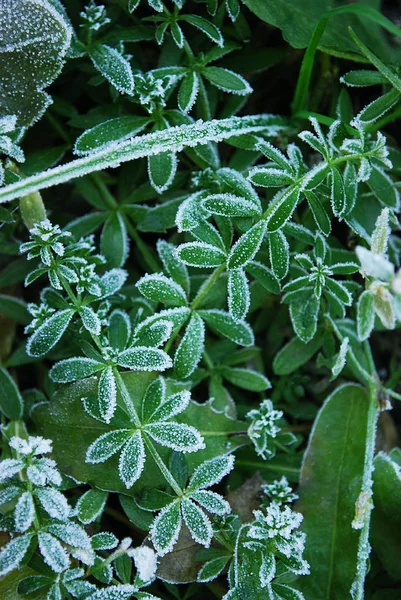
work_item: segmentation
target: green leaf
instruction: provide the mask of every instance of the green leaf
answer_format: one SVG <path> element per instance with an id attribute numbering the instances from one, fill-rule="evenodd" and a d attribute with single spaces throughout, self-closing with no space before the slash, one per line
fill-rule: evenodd
<path id="1" fill-rule="evenodd" d="M 128 422 L 121 407 L 122 401 L 118 393 L 116 411 L 109 424 L 94 419 L 85 412 L 81 398 L 96 394 L 97 383 L 91 378 L 62 388 L 54 395 L 50 403 L 42 403 L 35 406 L 32 415 L 39 434 L 52 439 L 54 451 L 52 456 L 57 462 L 62 472 L 71 476 L 75 479 L 103 490 L 135 495 L 147 488 L 153 488 L 164 485 L 165 481 L 158 468 L 149 454 L 146 459 L 146 468 L 137 482 L 128 490 L 120 478 L 118 472 L 118 455 L 112 456 L 106 464 L 92 464 L 84 462 L 88 447 L 101 436 L 121 428 L 133 427 Z M 247 438 L 238 434 L 246 429 L 246 425 L 214 410 L 210 401 L 199 405 L 191 401 L 184 412 L 176 417 L 176 422 L 188 424 L 197 429 L 205 440 L 206 449 L 185 455 L 190 473 L 203 461 L 233 451 L 247 442 Z M 128 372 L 121 375 L 136 409 L 140 415 L 142 398 L 154 378 L 154 374 Z M 159 445 L 158 452 L 166 464 L 171 451 Z"/>
<path id="2" fill-rule="evenodd" d="M 127 259 L 129 251 L 129 242 L 126 227 L 123 218 L 118 211 L 107 219 L 103 227 L 100 239 L 100 250 L 102 255 L 106 258 L 108 267 L 122 267 Z"/>
<path id="3" fill-rule="evenodd" d="M 305 292 L 299 292 L 296 299 L 290 305 L 290 315 L 295 334 L 305 343 L 309 342 L 315 335 L 317 328 L 317 324 L 320 302 L 313 294 L 312 290 L 310 289 Z"/>
<path id="4" fill-rule="evenodd" d="M 119 355 L 117 363 L 120 366 L 135 370 L 148 371 L 164 371 L 172 366 L 172 362 L 169 356 L 163 351 L 156 348 L 139 347 L 137 346 L 126 350 Z"/>
<path id="5" fill-rule="evenodd" d="M 180 500 L 176 500 L 162 510 L 156 518 L 151 529 L 151 533 L 152 541 L 159 555 L 163 556 L 171 551 L 177 540 L 181 527 L 181 523 Z"/>
<path id="6" fill-rule="evenodd" d="M 90 463 L 95 464 L 104 462 L 119 451 L 125 444 L 132 434 L 132 431 L 128 429 L 120 429 L 118 430 L 114 430 L 103 434 L 92 443 L 88 448 L 86 455 L 86 461 Z"/>
<path id="7" fill-rule="evenodd" d="M 184 379 L 188 377 L 193 373 L 199 362 L 202 356 L 204 348 L 205 332 L 204 322 L 197 313 L 193 313 L 180 343 L 176 351 L 174 359 L 174 367 L 176 375 L 180 379 Z"/>
<path id="8" fill-rule="evenodd" d="M 4 369 L 0 367 L 0 410 L 9 420 L 17 420 L 22 417 L 23 409 L 23 399 L 16 384 L 8 372 Z"/>
<path id="9" fill-rule="evenodd" d="M 260 214 L 260 208 L 252 201 L 242 197 L 231 194 L 213 194 L 205 197 L 202 201 L 202 205 L 207 211 L 221 216 L 232 217 L 251 217 Z"/>
<path id="10" fill-rule="evenodd" d="M 173 279 L 169 278 L 162 274 L 147 274 L 136 283 L 136 286 L 145 297 L 157 303 L 162 303 L 167 306 L 177 307 L 184 306 L 187 304 L 186 294 L 183 288 L 177 283 Z"/>
<path id="11" fill-rule="evenodd" d="M 352 87 L 362 87 L 376 85 L 380 85 L 386 82 L 386 78 L 383 77 L 381 73 L 373 70 L 363 69 L 365 70 L 354 70 L 350 71 L 344 75 L 340 78 L 342 83 Z"/>
<path id="12" fill-rule="evenodd" d="M 200 83 L 199 80 L 199 75 L 194 71 L 190 71 L 192 72 L 187 73 L 183 79 L 180 86 L 178 96 L 178 106 L 181 111 L 186 115 L 191 110 L 196 101 L 198 95 Z"/>
<path id="13" fill-rule="evenodd" d="M 89 55 L 96 69 L 121 93 L 132 95 L 134 88 L 134 80 L 132 70 L 129 63 L 116 49 L 104 44 L 93 46 L 89 51 Z"/>
<path id="14" fill-rule="evenodd" d="M 368 339 L 372 330 L 373 330 L 375 319 L 374 296 L 370 290 L 366 290 L 360 295 L 357 306 L 357 326 L 358 338 L 362 341 Z"/>
<path id="15" fill-rule="evenodd" d="M 80 156 L 88 154 L 95 150 L 99 150 L 105 148 L 111 144 L 125 140 L 141 132 L 150 121 L 148 118 L 136 116 L 123 116 L 107 120 L 86 131 L 77 138 L 74 147 L 74 153 Z"/>
<path id="16" fill-rule="evenodd" d="M 248 285 L 248 281 L 245 272 L 241 269 L 235 269 L 228 272 L 228 305 L 230 314 L 236 322 L 241 322 L 245 317 L 249 310 L 250 304 L 250 293 Z"/>
<path id="17" fill-rule="evenodd" d="M 175 152 L 162 152 L 148 157 L 148 166 L 149 180 L 154 189 L 160 194 L 167 190 L 173 182 L 177 168 L 177 158 Z"/>
<path id="18" fill-rule="evenodd" d="M 215 25 L 206 19 L 198 15 L 182 15 L 179 20 L 185 21 L 189 23 L 201 31 L 219 46 L 223 48 L 224 40 L 220 31 Z"/>
<path id="19" fill-rule="evenodd" d="M 72 30 L 57 10 L 47 0 L 13 0 L 12 5 L 4 1 L 0 7 L 0 21 L 2 25 L 0 33 L 0 79 L 2 83 L 2 91 L 0 101 L 0 114 L 5 115 L 17 115 L 18 125 L 28 127 L 40 118 L 52 101 L 51 97 L 43 90 L 55 80 L 61 69 L 71 41 Z"/>
<path id="20" fill-rule="evenodd" d="M 221 249 L 204 242 L 195 241 L 182 244 L 177 247 L 176 253 L 178 258 L 186 265 L 196 267 L 213 268 L 222 265 L 226 259 L 226 255 Z"/>
<path id="21" fill-rule="evenodd" d="M 94 359 L 83 357 L 71 358 L 56 363 L 50 371 L 49 375 L 52 380 L 57 383 L 67 383 L 82 379 L 89 377 L 106 366 Z"/>
<path id="22" fill-rule="evenodd" d="M 323 343 L 323 339 L 322 332 L 318 332 L 311 341 L 304 343 L 297 337 L 295 337 L 276 354 L 273 364 L 273 370 L 276 375 L 289 375 L 311 359 L 321 347 Z"/>
<path id="23" fill-rule="evenodd" d="M 281 289 L 279 281 L 275 275 L 264 265 L 257 261 L 250 261 L 246 266 L 246 271 L 251 274 L 258 283 L 265 289 L 269 292 L 273 294 L 279 294 Z"/>
<path id="24" fill-rule="evenodd" d="M 69 308 L 61 311 L 56 312 L 53 316 L 48 319 L 32 334 L 27 343 L 26 348 L 28 355 L 34 357 L 40 357 L 46 354 L 60 340 L 68 326 L 75 312 Z"/>
<path id="25" fill-rule="evenodd" d="M 177 257 L 175 253 L 175 246 L 172 244 L 160 239 L 157 243 L 157 250 L 164 267 L 169 276 L 177 282 L 185 291 L 188 295 L 190 288 L 190 282 L 187 268 Z"/>
<path id="26" fill-rule="evenodd" d="M 90 489 L 81 496 L 80 497 L 76 505 L 77 516 L 80 522 L 86 525 L 95 521 L 102 513 L 106 503 L 108 495 L 107 493 L 96 489 Z"/>
<path id="27" fill-rule="evenodd" d="M 375 458 L 373 476 L 373 495 L 374 511 L 372 512 L 371 531 L 370 539 L 374 550 L 378 555 L 382 564 L 389 575 L 396 581 L 401 581 L 400 559 L 401 555 L 401 545 L 398 533 L 400 523 L 401 497 L 401 481 L 400 466 L 392 459 L 397 449 L 388 455 L 381 451 Z"/>
<path id="28" fill-rule="evenodd" d="M 141 431 L 135 431 L 131 436 L 124 448 L 119 459 L 119 473 L 120 477 L 129 490 L 140 477 L 143 471 L 145 464 L 145 449 Z"/>
<path id="29" fill-rule="evenodd" d="M 330 234 L 331 228 L 331 222 L 327 212 L 320 201 L 318 195 L 310 191 L 305 191 L 305 195 L 310 209 L 313 215 L 315 221 L 320 231 L 326 236 Z"/>
<path id="30" fill-rule="evenodd" d="M 202 310 L 198 311 L 200 315 L 206 322 L 209 327 L 219 335 L 223 336 L 240 345 L 245 346 L 252 346 L 254 342 L 254 336 L 251 327 L 245 322 L 236 322 L 230 314 L 224 311 L 216 309 L 210 310 Z"/>
<path id="31" fill-rule="evenodd" d="M 306 534 L 306 546 L 305 557 L 311 565 L 311 575 L 302 579 L 300 586 L 307 598 L 319 598 L 330 600 L 343 600 L 350 595 L 351 587 L 356 576 L 359 534 L 352 526 L 355 515 L 356 503 L 361 492 L 364 468 L 369 398 L 362 387 L 352 384 L 347 384 L 337 389 L 325 402 L 317 417 L 305 456 L 301 475 L 299 509 L 304 516 L 302 529 Z"/>
<path id="32" fill-rule="evenodd" d="M 275 232 L 285 225 L 285 223 L 289 220 L 299 201 L 300 197 L 300 191 L 298 187 L 292 187 L 292 186 L 281 192 L 279 192 L 268 209 L 266 214 L 267 232 Z"/>
<path id="33" fill-rule="evenodd" d="M 227 269 L 236 269 L 245 265 L 254 258 L 262 243 L 266 229 L 266 221 L 261 220 L 239 238 L 230 251 L 227 262 Z"/>
<path id="34" fill-rule="evenodd" d="M 0 553 L 0 576 L 3 576 L 19 567 L 27 552 L 33 535 L 28 533 L 22 536 L 17 537 L 10 541 L 7 545 L 3 547 Z"/>
<path id="35" fill-rule="evenodd" d="M 370 103 L 366 106 L 358 113 L 357 118 L 364 123 L 370 123 L 375 121 L 385 114 L 387 112 L 400 100 L 401 96 L 400 90 L 392 89 L 390 91 L 379 97 Z"/>
<path id="36" fill-rule="evenodd" d="M 31 318 L 27 309 L 26 303 L 22 299 L 12 296 L 0 294 L 0 313 L 10 318 L 20 324 L 26 325 L 30 322 Z"/>
<path id="37" fill-rule="evenodd" d="M 234 385 L 249 391 L 261 392 L 271 387 L 270 381 L 262 374 L 250 369 L 243 368 L 223 367 L 222 372 L 224 378 Z"/>
<path id="38" fill-rule="evenodd" d="M 230 70 L 219 67 L 205 67 L 202 71 L 202 75 L 211 83 L 218 88 L 227 92 L 240 95 L 247 95 L 251 93 L 252 89 L 248 82 L 240 75 Z"/>
<path id="39" fill-rule="evenodd" d="M 367 183 L 379 201 L 386 206 L 399 210 L 400 200 L 398 191 L 390 177 L 382 170 L 379 167 L 372 165 L 372 171 L 369 179 Z"/>
<path id="40" fill-rule="evenodd" d="M 202 509 L 200 509 L 197 505 L 185 497 L 182 502 L 182 514 L 185 522 L 190 532 L 191 536 L 196 542 L 205 546 L 209 546 L 213 535 L 211 522 Z"/>
<path id="41" fill-rule="evenodd" d="M 282 231 L 277 231 L 269 235 L 269 239 L 270 259 L 272 270 L 275 276 L 279 280 L 283 279 L 288 274 L 290 259 L 290 253 L 288 241 Z"/>

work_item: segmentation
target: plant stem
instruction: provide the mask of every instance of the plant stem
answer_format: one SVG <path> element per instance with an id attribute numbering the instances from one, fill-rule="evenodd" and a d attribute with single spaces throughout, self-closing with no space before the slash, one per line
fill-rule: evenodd
<path id="1" fill-rule="evenodd" d="M 199 290 L 196 296 L 192 302 L 191 305 L 192 310 L 196 310 L 200 304 L 207 295 L 220 276 L 224 271 L 227 265 L 223 264 L 217 268 L 203 284 Z"/>
<path id="2" fill-rule="evenodd" d="M 129 219 L 126 215 L 123 215 L 123 219 L 129 233 L 129 234 L 136 244 L 148 269 L 153 273 L 161 272 L 160 271 L 162 268 L 138 233 L 135 227 L 131 223 Z"/>
<path id="3" fill-rule="evenodd" d="M 141 420 L 140 420 L 129 393 L 120 373 L 117 368 L 113 368 L 113 372 L 116 380 L 117 385 L 126 408 L 129 416 L 136 427 L 141 428 Z"/>
<path id="4" fill-rule="evenodd" d="M 167 467 L 157 451 L 153 443 L 148 436 L 143 436 L 144 438 L 145 444 L 153 458 L 159 469 L 163 475 L 166 480 L 177 495 L 181 497 L 183 495 L 183 491 Z"/>

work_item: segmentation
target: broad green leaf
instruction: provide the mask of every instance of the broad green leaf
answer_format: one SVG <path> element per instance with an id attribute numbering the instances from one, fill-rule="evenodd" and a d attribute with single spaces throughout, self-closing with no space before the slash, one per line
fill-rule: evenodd
<path id="1" fill-rule="evenodd" d="M 383 452 L 379 453 L 374 460 L 373 483 L 373 498 L 374 508 L 372 515 L 370 539 L 374 550 L 378 555 L 382 564 L 391 577 L 397 581 L 401 581 L 401 569 L 400 565 L 401 551 L 401 544 L 398 532 L 400 524 L 401 494 L 401 476 L 400 467 L 394 459 L 394 454 L 399 451 L 396 449 L 388 455 Z"/>
<path id="2" fill-rule="evenodd" d="M 105 44 L 101 44 L 92 47 L 89 52 L 90 57 L 96 69 L 121 93 L 132 95 L 134 88 L 134 80 L 132 70 L 129 62 L 115 49 Z"/>
<path id="3" fill-rule="evenodd" d="M 118 365 L 124 367 L 135 370 L 146 371 L 164 371 L 172 366 L 172 362 L 169 356 L 163 351 L 156 348 L 139 347 L 137 346 L 126 350 L 119 355 L 118 360 Z"/>
<path id="4" fill-rule="evenodd" d="M 224 367 L 222 371 L 224 378 L 234 385 L 249 391 L 261 392 L 271 387 L 269 380 L 262 374 L 250 369 L 242 368 Z"/>
<path id="5" fill-rule="evenodd" d="M 269 269 L 263 264 L 257 261 L 250 261 L 246 266 L 246 271 L 251 274 L 254 278 L 261 286 L 269 292 L 273 294 L 279 294 L 281 289 L 279 281 L 273 272 Z"/>
<path id="6" fill-rule="evenodd" d="M 359 298 L 357 306 L 357 328 L 358 336 L 361 341 L 368 339 L 372 330 L 373 330 L 375 318 L 374 301 L 374 296 L 371 291 L 365 290 Z"/>
<path id="7" fill-rule="evenodd" d="M 139 480 L 128 491 L 118 474 L 118 454 L 112 456 L 106 464 L 92 464 L 84 462 L 88 447 L 100 436 L 120 428 L 132 427 L 126 418 L 122 408 L 122 400 L 118 394 L 116 411 L 109 424 L 91 418 L 84 410 L 81 398 L 96 394 L 97 385 L 93 378 L 62 387 L 54 396 L 49 404 L 41 403 L 34 408 L 33 417 L 38 429 L 38 434 L 53 439 L 53 457 L 63 472 L 78 480 L 104 490 L 133 495 L 149 487 L 163 486 L 165 481 L 151 455 L 147 456 L 146 467 Z M 205 439 L 206 449 L 186 455 L 189 472 L 205 460 L 233 451 L 247 442 L 246 436 L 232 435 L 246 430 L 246 425 L 242 422 L 229 418 L 223 413 L 217 413 L 212 407 L 210 402 L 199 404 L 190 402 L 185 411 L 176 417 L 177 422 L 189 424 L 196 428 Z M 138 412 L 140 412 L 140 404 L 149 384 L 154 378 L 154 374 L 129 372 L 121 374 Z M 158 446 L 158 451 L 166 464 L 170 453 L 169 449 Z"/>
<path id="8" fill-rule="evenodd" d="M 18 125 L 28 127 L 40 118 L 52 101 L 51 97 L 44 91 L 57 77 L 63 65 L 65 57 L 70 45 L 72 31 L 69 25 L 51 3 L 44 0 L 3 0 L 0 4 L 0 21 L 2 25 L 0 32 L 0 79 L 2 83 L 2 89 L 0 101 L 0 111 L 2 115 L 17 115 Z"/>
<path id="9" fill-rule="evenodd" d="M 371 175 L 367 183 L 379 201 L 386 206 L 398 210 L 400 202 L 398 191 L 390 177 L 382 170 L 376 166 L 372 166 L 372 170 Z"/>
<path id="10" fill-rule="evenodd" d="M 9 420 L 17 420 L 22 417 L 23 409 L 23 399 L 15 382 L 7 371 L 0 367 L 0 410 Z"/>
<path id="11" fill-rule="evenodd" d="M 347 384 L 337 389 L 326 401 L 318 414 L 304 459 L 301 475 L 299 509 L 304 516 L 302 529 L 307 534 L 305 557 L 311 565 L 311 574 L 300 581 L 300 587 L 307 598 L 318 598 L 330 600 L 342 600 L 350 596 L 350 590 L 356 575 L 358 547 L 360 533 L 351 526 L 355 517 L 356 503 L 361 492 L 364 468 L 369 397 L 362 387 L 352 384 Z"/>

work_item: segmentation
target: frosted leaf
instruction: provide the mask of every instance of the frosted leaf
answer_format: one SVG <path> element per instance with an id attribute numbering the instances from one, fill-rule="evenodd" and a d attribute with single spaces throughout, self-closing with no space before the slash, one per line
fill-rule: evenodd
<path id="1" fill-rule="evenodd" d="M 119 53 L 117 49 L 111 47 L 105 44 L 99 44 L 90 49 L 89 55 L 96 69 L 121 93 L 132 95 L 134 90 L 134 79 L 131 66 L 127 60 Z"/>
<path id="2" fill-rule="evenodd" d="M 188 406 L 190 399 L 190 393 L 187 389 L 169 396 L 159 404 L 155 411 L 151 415 L 148 419 L 148 423 L 166 421 L 183 412 Z"/>
<path id="3" fill-rule="evenodd" d="M 108 550 L 116 548 L 118 545 L 118 541 L 117 537 L 113 534 L 108 532 L 102 532 L 92 536 L 91 540 L 91 544 L 94 550 Z"/>
<path id="4" fill-rule="evenodd" d="M 228 257 L 227 264 L 227 269 L 236 269 L 245 265 L 254 258 L 262 243 L 266 229 L 266 222 L 263 220 L 256 224 L 244 234 L 240 237 L 231 249 Z"/>
<path id="5" fill-rule="evenodd" d="M 370 290 L 366 290 L 360 295 L 357 306 L 357 331 L 359 340 L 363 341 L 369 338 L 370 334 L 373 329 L 375 320 L 374 296 Z"/>
<path id="6" fill-rule="evenodd" d="M 174 367 L 177 377 L 184 379 L 188 377 L 193 373 L 201 359 L 204 350 L 205 330 L 205 326 L 203 321 L 198 314 L 194 312 L 187 327 L 175 354 L 174 363 Z"/>
<path id="7" fill-rule="evenodd" d="M 213 194 L 203 198 L 201 203 L 203 208 L 204 208 L 209 212 L 217 215 L 229 217 L 251 217 L 261 214 L 260 208 L 253 202 L 244 198 L 231 194 Z"/>
<path id="8" fill-rule="evenodd" d="M 157 568 L 157 556 L 153 549 L 147 546 L 141 546 L 128 551 L 129 556 L 133 558 L 137 569 L 137 573 L 139 577 L 143 582 L 147 582 L 151 580 L 155 577 Z"/>
<path id="9" fill-rule="evenodd" d="M 234 467 L 234 457 L 230 455 L 213 458 L 213 459 L 203 462 L 200 466 L 196 468 L 189 482 L 187 490 L 189 492 L 207 488 L 219 483 Z"/>
<path id="10" fill-rule="evenodd" d="M 209 327 L 219 335 L 223 336 L 240 345 L 248 347 L 254 345 L 254 336 L 253 331 L 249 324 L 244 321 L 240 322 L 236 322 L 230 314 L 222 310 L 216 309 L 209 310 L 202 310 L 198 311 L 199 315 L 204 319 Z"/>
<path id="11" fill-rule="evenodd" d="M 198 192 L 193 194 L 181 202 L 176 214 L 175 221 L 178 232 L 190 231 L 199 226 L 204 221 L 205 217 L 204 212 L 201 207 L 200 201 L 204 196 L 204 192 Z"/>
<path id="12" fill-rule="evenodd" d="M 62 67 L 66 53 L 70 45 L 72 31 L 58 11 L 47 0 L 0 0 L 0 21 L 2 25 L 0 32 L 0 109 L 1 114 L 17 115 L 19 125 L 27 127 L 31 125 L 41 117 L 52 100 L 43 90 L 51 84 L 58 75 Z"/>
<path id="13" fill-rule="evenodd" d="M 35 494 L 44 510 L 49 514 L 49 516 L 55 519 L 64 520 L 68 518 L 71 512 L 71 509 L 64 495 L 58 490 L 51 488 L 44 488 L 35 490 Z"/>
<path id="14" fill-rule="evenodd" d="M 132 431 L 128 429 L 120 429 L 109 432 L 107 432 L 98 437 L 89 447 L 86 453 L 86 462 L 95 464 L 104 462 L 120 450 L 131 436 L 132 435 Z"/>
<path id="15" fill-rule="evenodd" d="M 211 560 L 206 562 L 201 568 L 198 573 L 197 578 L 197 583 L 207 583 L 217 578 L 225 567 L 229 559 L 229 556 L 223 556 Z"/>
<path id="16" fill-rule="evenodd" d="M 90 600 L 127 600 L 131 598 L 133 594 L 137 593 L 137 588 L 131 585 L 126 584 L 124 585 L 114 585 L 98 590 L 90 596 Z"/>
<path id="17" fill-rule="evenodd" d="M 52 452 L 52 440 L 46 439 L 40 436 L 29 436 L 27 440 L 20 438 L 14 435 L 9 442 L 9 446 L 14 449 L 20 454 L 26 455 L 31 454 L 35 456 Z"/>
<path id="18" fill-rule="evenodd" d="M 117 403 L 117 388 L 112 366 L 103 371 L 99 379 L 98 388 L 98 404 L 100 413 L 105 422 L 109 423 L 115 411 Z"/>
<path id="19" fill-rule="evenodd" d="M 190 532 L 192 538 L 198 543 L 206 547 L 209 547 L 213 535 L 212 526 L 210 520 L 202 510 L 188 498 L 184 498 L 181 505 L 183 518 Z"/>
<path id="20" fill-rule="evenodd" d="M 177 170 L 178 160 L 175 152 L 163 152 L 158 154 L 149 156 L 148 159 L 148 171 L 149 181 L 158 194 L 161 194 L 169 188 L 173 182 Z"/>
<path id="21" fill-rule="evenodd" d="M 249 536 L 254 539 L 265 541 L 267 539 L 273 539 L 277 537 L 281 537 L 285 539 L 290 539 L 294 530 L 299 527 L 303 519 L 303 515 L 292 510 L 288 506 L 282 507 L 274 503 L 267 508 L 265 513 L 259 510 L 254 511 L 255 521 L 249 531 Z"/>
<path id="22" fill-rule="evenodd" d="M 28 549 L 32 538 L 32 534 L 27 534 L 15 538 L 9 542 L 6 546 L 4 546 L 0 552 L 0 576 L 3 576 L 19 567 Z"/>
<path id="23" fill-rule="evenodd" d="M 162 274 L 147 274 L 137 282 L 136 286 L 145 297 L 155 302 L 159 302 L 169 306 L 185 306 L 187 302 L 186 294 L 183 288 L 177 283 L 173 279 L 169 278 Z"/>
<path id="24" fill-rule="evenodd" d="M 168 339 L 170 338 L 174 328 L 174 322 L 162 319 L 161 320 L 151 323 L 147 326 L 142 328 L 141 333 L 135 341 L 139 346 L 155 347 L 159 347 L 165 344 Z"/>
<path id="25" fill-rule="evenodd" d="M 142 420 L 145 422 L 152 420 L 151 418 L 155 411 L 165 402 L 166 396 L 166 383 L 163 377 L 159 377 L 151 383 L 147 388 L 142 401 Z"/>
<path id="26" fill-rule="evenodd" d="M 205 448 L 205 444 L 203 438 L 198 431 L 198 430 L 191 426 L 185 424 L 169 422 L 170 423 L 163 422 L 159 423 L 154 423 L 146 425 L 145 432 L 158 443 L 163 446 L 170 448 L 178 452 L 186 452 L 191 453 Z"/>
<path id="27" fill-rule="evenodd" d="M 380 254 L 377 254 L 361 246 L 357 246 L 355 251 L 362 266 L 362 273 L 366 276 L 372 277 L 375 279 L 383 281 L 390 281 L 394 274 L 394 265 L 386 258 Z"/>
<path id="28" fill-rule="evenodd" d="M 26 350 L 28 355 L 36 358 L 45 355 L 61 338 L 68 326 L 75 312 L 69 308 L 64 310 L 58 311 L 41 325 L 30 337 L 26 345 Z"/>
<path id="29" fill-rule="evenodd" d="M 51 459 L 42 458 L 34 460 L 27 468 L 26 471 L 27 478 L 35 485 L 40 486 L 44 486 L 50 483 L 57 486 L 61 484 L 62 480 L 60 473 L 56 467 L 55 461 Z"/>
<path id="30" fill-rule="evenodd" d="M 70 522 L 48 525 L 46 528 L 48 532 L 58 538 L 72 548 L 78 548 L 84 550 L 91 550 L 92 547 L 90 538 L 83 528 L 78 524 Z"/>
<path id="31" fill-rule="evenodd" d="M 45 562 L 55 573 L 60 573 L 67 569 L 70 565 L 70 560 L 67 551 L 62 546 L 58 540 L 48 533 L 40 531 L 39 530 L 38 535 L 39 548 Z"/>
<path id="32" fill-rule="evenodd" d="M 95 335 L 99 335 L 101 331 L 101 322 L 98 316 L 91 307 L 86 306 L 81 308 L 79 313 L 82 321 L 82 323 L 86 330 Z"/>
<path id="33" fill-rule="evenodd" d="M 0 506 L 18 497 L 23 491 L 20 487 L 12 485 L 7 486 L 7 487 L 0 490 Z"/>
<path id="34" fill-rule="evenodd" d="M 276 573 L 276 562 L 274 554 L 265 552 L 262 552 L 262 562 L 259 573 L 259 576 L 262 587 L 266 587 L 274 578 Z"/>
<path id="35" fill-rule="evenodd" d="M 94 522 L 103 512 L 107 500 L 108 494 L 100 490 L 94 489 L 90 489 L 79 497 L 78 501 L 75 507 L 75 512 L 79 520 L 85 525 Z"/>
<path id="36" fill-rule="evenodd" d="M 185 323 L 188 318 L 191 310 L 187 307 L 180 307 L 176 308 L 163 310 L 155 314 L 148 317 L 137 326 L 134 332 L 134 337 L 137 338 L 151 325 L 158 323 L 161 321 L 170 321 L 173 323 L 174 329 L 180 327 Z"/>
<path id="37" fill-rule="evenodd" d="M 236 269 L 229 271 L 228 282 L 228 305 L 230 314 L 236 322 L 241 322 L 249 311 L 250 305 L 250 293 L 248 285 L 248 281 L 245 272 L 241 269 Z"/>
<path id="38" fill-rule="evenodd" d="M 104 368 L 104 364 L 90 358 L 84 357 L 72 358 L 62 360 L 52 367 L 49 374 L 52 381 L 59 383 L 68 383 L 89 377 L 103 368 Z"/>
<path id="39" fill-rule="evenodd" d="M 223 91 L 238 95 L 244 96 L 250 94 L 253 90 L 245 78 L 234 72 L 228 69 L 214 66 L 208 66 L 203 68 L 202 75 L 212 84 Z"/>
<path id="40" fill-rule="evenodd" d="M 31 492 L 24 492 L 19 498 L 15 508 L 14 517 L 15 527 L 17 531 L 21 532 L 25 532 L 32 525 L 35 515 L 35 509 L 33 500 Z"/>
<path id="41" fill-rule="evenodd" d="M 231 509 L 229 504 L 220 494 L 210 491 L 201 490 L 191 493 L 191 498 L 194 500 L 209 512 L 215 514 L 222 516 L 230 513 Z"/>
<path id="42" fill-rule="evenodd" d="M 162 262 L 165 270 L 168 274 L 173 279 L 184 289 L 186 294 L 189 294 L 190 286 L 190 282 L 187 268 L 182 262 L 177 259 L 174 253 L 175 247 L 174 245 L 164 240 L 160 239 L 157 242 L 157 251 Z"/>
<path id="43" fill-rule="evenodd" d="M 150 532 L 152 542 L 157 552 L 161 556 L 163 556 L 172 550 L 178 538 L 181 526 L 180 500 L 176 500 L 161 510 L 153 522 Z"/>
<path id="44" fill-rule="evenodd" d="M 192 267 L 211 268 L 218 267 L 226 261 L 226 254 L 219 248 L 204 242 L 196 241 L 182 244 L 176 248 L 176 256 L 185 264 Z"/>
<path id="45" fill-rule="evenodd" d="M 294 501 L 298 498 L 298 495 L 292 492 L 292 489 L 289 485 L 287 478 L 284 475 L 280 480 L 276 480 L 269 484 L 266 484 L 262 486 L 265 494 L 270 498 L 272 502 L 279 504 L 290 503 Z"/>
<path id="46" fill-rule="evenodd" d="M 332 367 L 332 371 L 333 379 L 337 377 L 341 372 L 345 366 L 349 344 L 349 338 L 345 337 L 342 342 L 338 354 Z"/>
<path id="47" fill-rule="evenodd" d="M 107 16 L 106 10 L 104 5 L 97 6 L 94 1 L 95 0 L 90 0 L 89 4 L 85 6 L 84 10 L 80 12 L 81 22 L 80 27 L 84 27 L 93 31 L 97 31 L 103 26 L 110 22 L 110 20 Z"/>
<path id="48" fill-rule="evenodd" d="M 164 371 L 172 366 L 172 360 L 164 351 L 154 348 L 141 347 L 139 346 L 128 349 L 120 354 L 117 362 L 119 366 L 135 370 L 148 371 Z"/>
<path id="49" fill-rule="evenodd" d="M 22 460 L 12 459 L 5 459 L 0 462 L 0 481 L 4 481 L 12 477 L 24 468 L 24 463 Z"/>
<path id="50" fill-rule="evenodd" d="M 389 218 L 390 214 L 388 208 L 384 208 L 377 219 L 375 224 L 375 228 L 372 234 L 371 241 L 371 250 L 375 253 L 381 255 L 386 255 L 389 237 L 391 233 L 391 229 L 389 225 Z"/>
<path id="51" fill-rule="evenodd" d="M 129 490 L 140 477 L 144 468 L 145 462 L 145 450 L 141 433 L 140 431 L 136 431 L 126 444 L 120 456 L 118 469 L 120 478 Z"/>
<path id="52" fill-rule="evenodd" d="M 294 177 L 286 170 L 270 167 L 253 167 L 250 171 L 248 178 L 255 186 L 268 187 L 280 187 L 294 183 Z"/>
<path id="53" fill-rule="evenodd" d="M 127 278 L 128 274 L 125 270 L 119 268 L 115 268 L 108 271 L 100 278 L 101 298 L 104 298 L 112 295 L 119 291 L 124 284 Z"/>
<path id="54" fill-rule="evenodd" d="M 394 299 L 390 291 L 379 282 L 376 281 L 371 284 L 370 289 L 374 297 L 374 307 L 377 315 L 385 328 L 394 330 L 395 324 Z"/>
<path id="55" fill-rule="evenodd" d="M 274 455 L 274 446 L 272 447 L 271 443 L 277 436 L 281 429 L 276 423 L 283 415 L 282 411 L 273 410 L 273 403 L 269 400 L 264 400 L 260 405 L 259 410 L 255 409 L 248 412 L 246 416 L 251 422 L 248 431 L 248 435 L 254 445 L 257 454 L 266 460 Z"/>

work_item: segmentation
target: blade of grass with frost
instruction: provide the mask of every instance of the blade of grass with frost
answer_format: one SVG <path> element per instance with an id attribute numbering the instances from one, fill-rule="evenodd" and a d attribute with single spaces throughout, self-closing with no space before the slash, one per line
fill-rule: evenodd
<path id="1" fill-rule="evenodd" d="M 275 135 L 285 127 L 285 122 L 282 118 L 266 114 L 242 117 L 233 117 L 221 120 L 199 121 L 193 124 L 174 127 L 112 144 L 108 147 L 71 162 L 43 172 L 12 184 L 0 190 L 0 204 L 4 203 L 39 190 L 63 183 L 90 173 L 108 168 L 117 168 L 124 162 L 136 159 L 159 154 L 167 150 L 179 152 L 185 147 L 192 147 L 212 141 L 218 142 L 231 137 L 251 133 L 262 132 L 269 135 Z"/>

